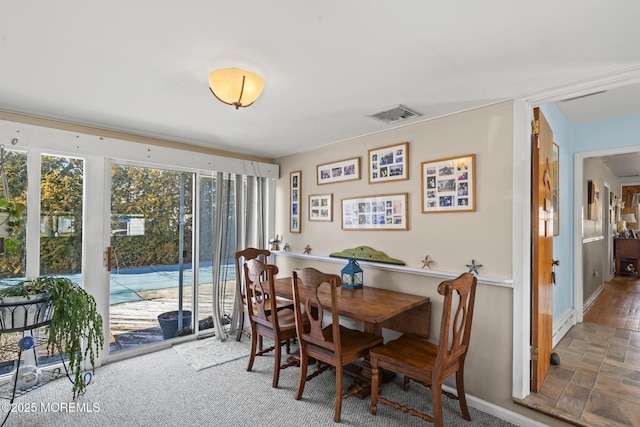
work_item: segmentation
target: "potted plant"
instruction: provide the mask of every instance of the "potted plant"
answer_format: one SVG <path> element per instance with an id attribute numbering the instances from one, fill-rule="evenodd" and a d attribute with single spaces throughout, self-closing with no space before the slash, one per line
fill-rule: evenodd
<path id="1" fill-rule="evenodd" d="M 19 229 L 23 226 L 24 222 L 22 215 L 22 213 L 26 208 L 24 204 L 14 202 L 4 198 L 0 198 L 0 248 L 3 252 L 5 248 L 11 250 L 17 246 L 18 240 L 14 236 Z"/>
<path id="2" fill-rule="evenodd" d="M 181 335 L 191 327 L 192 315 L 191 311 L 186 310 L 182 310 L 182 328 L 179 330 L 178 324 L 179 310 L 167 312 L 161 314 L 157 317 L 162 331 L 163 339 L 170 339 Z"/>
<path id="3" fill-rule="evenodd" d="M 47 348 L 51 352 L 57 348 L 62 357 L 67 357 L 70 378 L 73 384 L 73 398 L 84 392 L 88 382 L 83 374 L 83 362 L 88 359 L 93 372 L 96 358 L 104 343 L 102 327 L 103 323 L 101 315 L 97 311 L 95 299 L 67 277 L 42 276 L 35 279 L 23 281 L 0 289 L 0 302 L 4 303 L 5 298 L 10 297 L 21 296 L 27 299 L 36 298 L 44 293 L 48 294 L 48 301 L 50 312 L 50 322 L 47 326 L 48 336 Z"/>

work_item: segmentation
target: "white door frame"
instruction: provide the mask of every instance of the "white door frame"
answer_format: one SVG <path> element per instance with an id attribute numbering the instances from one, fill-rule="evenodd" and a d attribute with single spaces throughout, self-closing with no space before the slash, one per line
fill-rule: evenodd
<path id="1" fill-rule="evenodd" d="M 514 103 L 513 197 L 513 224 L 512 233 L 513 252 L 512 267 L 514 284 L 513 295 L 513 339 L 512 398 L 522 399 L 530 394 L 530 342 L 531 320 L 531 253 L 530 246 L 531 214 L 531 149 L 531 121 L 533 108 L 545 104 L 627 85 L 640 83 L 640 68 L 636 67 L 572 85 L 554 89 L 518 99 Z M 636 149 L 640 151 L 640 147 L 625 147 L 627 148 L 580 153 L 574 154 L 574 181 L 573 222 L 574 302 L 577 323 L 582 321 L 583 298 L 582 281 L 582 257 L 577 255 L 582 253 L 582 216 L 583 158 L 627 152 Z"/>

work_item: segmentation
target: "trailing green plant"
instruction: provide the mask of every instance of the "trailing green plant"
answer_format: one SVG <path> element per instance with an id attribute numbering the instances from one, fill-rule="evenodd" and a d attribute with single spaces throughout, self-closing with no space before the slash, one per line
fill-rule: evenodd
<path id="1" fill-rule="evenodd" d="M 11 297 L 15 297 L 19 296 L 24 298 L 29 299 L 33 296 L 47 292 L 47 288 L 46 283 L 34 283 L 31 281 L 23 281 L 16 284 L 0 288 L 0 298 Z"/>
<path id="2" fill-rule="evenodd" d="M 26 207 L 21 203 L 17 203 L 0 197 L 0 212 L 5 212 L 9 214 L 6 219 L 0 222 L 0 226 L 4 226 L 10 237 L 5 237 L 4 244 L 5 250 L 11 250 L 17 247 L 19 240 L 15 237 L 19 229 L 23 227 L 24 221 L 22 214 Z"/>
<path id="3" fill-rule="evenodd" d="M 53 308 L 51 323 L 47 326 L 48 334 L 48 349 L 50 353 L 58 349 L 62 357 L 66 356 L 69 370 L 73 383 L 73 395 L 74 399 L 80 394 L 84 393 L 87 383 L 83 374 L 83 361 L 88 360 L 91 365 L 92 373 L 95 368 L 95 361 L 104 343 L 102 327 L 103 323 L 102 317 L 97 311 L 95 299 L 77 284 L 65 277 L 42 276 L 35 279 L 25 281 L 0 289 L 0 298 L 11 296 L 22 296 L 27 297 L 45 292 L 50 294 L 49 301 Z"/>

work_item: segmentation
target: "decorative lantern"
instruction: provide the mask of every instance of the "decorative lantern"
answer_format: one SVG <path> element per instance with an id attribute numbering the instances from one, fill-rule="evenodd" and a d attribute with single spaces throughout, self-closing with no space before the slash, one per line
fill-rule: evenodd
<path id="1" fill-rule="evenodd" d="M 350 259 L 348 263 L 341 271 L 342 283 L 342 287 L 354 289 L 358 289 L 363 287 L 363 271 L 360 267 L 356 260 Z"/>

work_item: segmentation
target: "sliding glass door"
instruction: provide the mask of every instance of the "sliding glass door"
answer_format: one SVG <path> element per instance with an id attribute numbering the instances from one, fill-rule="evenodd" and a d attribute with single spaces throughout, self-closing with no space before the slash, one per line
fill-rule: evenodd
<path id="1" fill-rule="evenodd" d="M 234 255 L 238 248 L 247 246 L 264 247 L 263 229 L 264 213 L 262 208 L 264 180 L 235 174 L 210 172 L 199 174 L 133 165 L 114 164 L 112 168 L 111 189 L 110 319 L 110 352 L 126 350 L 192 333 L 213 334 L 222 339 L 235 330 L 242 312 L 237 302 L 235 292 L 236 278 Z"/>
<path id="2" fill-rule="evenodd" d="M 110 319 L 110 353 L 125 350 L 193 333 L 193 288 L 194 278 L 192 261 L 193 245 L 194 174 L 157 168 L 113 164 L 112 169 L 111 190 Z"/>

